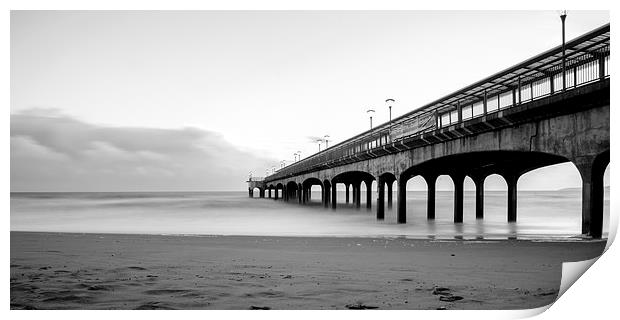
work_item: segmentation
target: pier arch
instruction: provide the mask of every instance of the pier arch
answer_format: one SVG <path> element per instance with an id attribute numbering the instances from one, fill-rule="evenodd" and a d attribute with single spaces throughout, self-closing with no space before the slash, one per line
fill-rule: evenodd
<path id="1" fill-rule="evenodd" d="M 483 205 L 484 219 L 502 221 L 506 221 L 506 214 L 508 211 L 508 185 L 506 179 L 498 173 L 493 173 L 485 177 L 483 181 Z"/>

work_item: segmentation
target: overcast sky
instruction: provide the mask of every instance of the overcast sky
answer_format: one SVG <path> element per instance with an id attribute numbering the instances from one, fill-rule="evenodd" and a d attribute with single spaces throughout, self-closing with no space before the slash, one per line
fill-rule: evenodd
<path id="1" fill-rule="evenodd" d="M 11 191 L 219 190 L 243 190 L 249 170 L 259 177 L 283 159 L 290 160 L 298 149 L 305 157 L 319 150 L 312 138 L 328 134 L 335 144 L 368 128 L 366 109 L 376 108 L 375 124 L 389 119 L 384 99 L 394 98 L 393 118 L 561 43 L 561 22 L 556 11 L 486 12 L 318 12 L 256 11 L 148 12 L 12 11 L 11 16 Z M 580 177 L 571 164 L 551 167 L 542 175 L 530 174 L 520 181 L 519 189 L 554 189 L 580 186 Z M 568 40 L 610 21 L 608 12 L 568 12 L 567 35 Z M 491 179 L 492 185 L 504 186 L 500 179 Z"/>

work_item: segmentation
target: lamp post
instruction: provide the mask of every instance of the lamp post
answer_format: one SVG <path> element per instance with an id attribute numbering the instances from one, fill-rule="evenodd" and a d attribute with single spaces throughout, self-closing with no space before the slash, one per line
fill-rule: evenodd
<path id="1" fill-rule="evenodd" d="M 319 139 L 315 141 L 318 143 L 319 149 L 319 153 L 321 150 L 321 144 L 322 140 Z"/>
<path id="2" fill-rule="evenodd" d="M 325 149 L 329 148 L 328 147 L 328 140 L 329 142 L 328 138 L 330 137 L 329 135 L 325 135 L 324 137 L 325 141 Z"/>
<path id="3" fill-rule="evenodd" d="M 565 22 L 567 14 L 566 10 L 562 10 L 560 13 L 560 17 L 562 22 L 562 73 L 563 91 L 567 90 L 566 89 L 566 68 L 565 47 Z"/>
<path id="4" fill-rule="evenodd" d="M 369 113 L 370 117 L 370 128 L 372 131 L 372 115 L 374 114 L 375 110 L 373 109 L 368 109 L 367 112 L 368 115 Z"/>
<path id="5" fill-rule="evenodd" d="M 395 101 L 395 100 L 390 98 L 385 100 L 385 101 L 388 105 L 389 111 L 389 132 L 391 136 L 392 123 L 391 116 L 392 103 L 396 102 Z"/>
<path id="6" fill-rule="evenodd" d="M 297 162 L 297 153 L 294 153 L 294 161 Z"/>
<path id="7" fill-rule="evenodd" d="M 299 162 L 301 159 L 301 151 L 297 151 L 297 153 L 299 157 Z"/>

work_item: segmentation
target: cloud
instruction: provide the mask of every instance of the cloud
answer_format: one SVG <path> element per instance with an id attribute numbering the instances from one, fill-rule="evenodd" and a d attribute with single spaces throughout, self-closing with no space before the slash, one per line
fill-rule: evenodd
<path id="1" fill-rule="evenodd" d="M 220 134 L 196 128 L 166 129 L 131 127 L 115 127 L 87 123 L 63 114 L 54 109 L 32 109 L 11 115 L 11 191 L 130 191 L 134 190 L 155 191 L 182 190 L 244 190 L 248 171 L 262 172 L 276 161 L 259 155 L 240 150 L 228 142 Z"/>

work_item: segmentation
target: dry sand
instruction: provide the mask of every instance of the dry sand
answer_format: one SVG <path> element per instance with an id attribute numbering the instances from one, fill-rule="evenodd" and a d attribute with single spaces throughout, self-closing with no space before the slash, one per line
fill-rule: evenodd
<path id="1" fill-rule="evenodd" d="M 556 298 L 560 283 L 562 262 L 590 259 L 602 253 L 606 241 L 563 242 L 495 241 L 443 241 L 400 239 L 215 236 L 211 237 L 140 235 L 44 233 L 11 232 L 10 296 L 12 309 L 246 309 L 259 308 L 282 309 L 341 309 L 361 307 L 388 309 L 525 309 L 548 305 Z"/>

